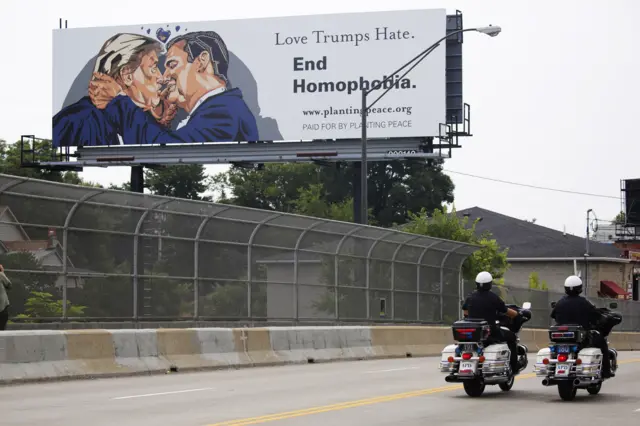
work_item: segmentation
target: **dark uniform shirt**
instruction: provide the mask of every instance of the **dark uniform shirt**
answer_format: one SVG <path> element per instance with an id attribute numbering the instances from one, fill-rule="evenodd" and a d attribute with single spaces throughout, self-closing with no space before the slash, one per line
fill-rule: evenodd
<path id="1" fill-rule="evenodd" d="M 597 319 L 598 315 L 598 312 L 595 306 L 585 298 L 577 295 L 573 296 L 566 295 L 558 301 L 550 314 L 551 318 L 555 319 L 557 325 L 579 325 L 586 329 L 591 329 L 591 320 Z"/>
<path id="2" fill-rule="evenodd" d="M 488 322 L 492 329 L 492 334 L 497 332 L 496 322 L 499 318 L 499 314 L 504 314 L 508 311 L 506 305 L 502 299 L 496 294 L 491 291 L 475 291 L 470 295 L 468 296 L 461 309 L 468 311 L 468 317 L 471 319 L 482 319 Z"/>

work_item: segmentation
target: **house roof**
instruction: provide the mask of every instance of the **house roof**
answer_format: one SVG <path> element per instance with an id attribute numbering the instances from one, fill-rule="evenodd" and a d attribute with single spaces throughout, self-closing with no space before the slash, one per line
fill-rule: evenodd
<path id="1" fill-rule="evenodd" d="M 479 234 L 486 231 L 490 232 L 502 248 L 509 248 L 508 258 L 571 258 L 584 257 L 587 239 L 568 234 L 523 220 L 518 219 L 478 207 L 473 207 L 457 211 L 457 216 L 462 217 L 468 214 L 470 225 L 475 219 L 482 218 L 476 225 L 476 230 Z M 589 253 L 591 257 L 612 258 L 621 258 L 621 250 L 614 246 L 589 240 Z"/>
<path id="2" fill-rule="evenodd" d="M 26 241 L 30 238 L 26 232 L 15 216 L 12 211 L 9 207 L 4 205 L 0 205 L 0 218 L 5 214 L 9 215 L 11 220 Z"/>
<path id="3" fill-rule="evenodd" d="M 6 253 L 11 254 L 22 252 L 28 252 L 32 254 L 37 261 L 42 261 L 49 256 L 54 255 L 62 262 L 64 255 L 64 251 L 60 242 L 56 239 L 55 241 L 45 240 L 31 240 L 26 232 L 9 207 L 4 205 L 0 205 L 0 217 L 6 214 L 11 219 L 11 223 L 5 223 L 3 224 L 15 226 L 24 239 L 11 241 L 7 240 L 0 240 L 0 249 Z M 67 255 L 67 263 L 68 267 L 75 268 L 70 258 Z"/>

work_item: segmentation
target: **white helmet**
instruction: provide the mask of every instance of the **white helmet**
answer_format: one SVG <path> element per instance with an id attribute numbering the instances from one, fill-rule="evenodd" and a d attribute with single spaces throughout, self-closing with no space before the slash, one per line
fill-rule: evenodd
<path id="1" fill-rule="evenodd" d="M 480 290 L 490 290 L 492 286 L 493 279 L 492 275 L 488 272 L 486 271 L 482 271 L 477 275 L 475 280 L 477 289 Z"/>
<path id="2" fill-rule="evenodd" d="M 570 294 L 579 294 L 582 292 L 582 288 L 583 284 L 581 278 L 572 274 L 571 276 L 567 277 L 564 284 L 565 293 Z"/>

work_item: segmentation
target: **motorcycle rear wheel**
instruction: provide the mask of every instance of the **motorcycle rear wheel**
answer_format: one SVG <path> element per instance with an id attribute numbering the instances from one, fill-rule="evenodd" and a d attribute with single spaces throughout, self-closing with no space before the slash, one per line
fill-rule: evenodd
<path id="1" fill-rule="evenodd" d="M 515 377 L 513 376 L 511 376 L 509 380 L 507 382 L 503 383 L 499 383 L 499 386 L 502 391 L 506 392 L 511 390 L 513 386 L 515 381 Z"/>
<path id="2" fill-rule="evenodd" d="M 557 385 L 559 395 L 563 401 L 572 401 L 576 396 L 577 392 L 577 388 L 575 388 L 571 382 L 562 382 Z"/>
<path id="3" fill-rule="evenodd" d="M 482 395 L 485 389 L 486 385 L 480 380 L 474 380 L 472 381 L 467 381 L 463 382 L 464 389 L 468 396 L 473 397 L 478 397 Z"/>
<path id="4" fill-rule="evenodd" d="M 600 391 L 602 386 L 602 382 L 598 384 L 593 386 L 588 387 L 587 390 L 590 395 L 597 395 Z"/>

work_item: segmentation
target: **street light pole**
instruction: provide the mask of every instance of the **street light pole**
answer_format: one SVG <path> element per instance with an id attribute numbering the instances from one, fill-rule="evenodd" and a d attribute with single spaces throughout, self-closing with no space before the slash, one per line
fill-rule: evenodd
<path id="1" fill-rule="evenodd" d="M 367 159 L 367 115 L 366 111 L 368 110 L 366 102 L 367 102 L 367 91 L 363 89 L 362 92 L 362 112 L 361 149 L 360 182 L 361 180 L 360 188 L 361 194 L 360 192 L 361 203 L 360 201 L 359 223 L 364 224 L 368 224 L 368 198 L 367 175 L 368 170 Z M 353 222 L 357 222 L 356 216 Z"/>
<path id="2" fill-rule="evenodd" d="M 440 39 L 387 77 L 374 87 L 362 90 L 362 104 L 361 108 L 362 120 L 361 145 L 362 145 L 360 183 L 360 210 L 359 215 L 354 213 L 354 222 L 364 224 L 368 224 L 368 198 L 367 175 L 368 166 L 367 163 L 367 112 L 372 107 L 393 88 L 393 85 L 379 96 L 372 104 L 367 106 L 367 97 L 369 93 L 381 87 L 411 64 L 416 61 L 400 78 L 400 80 L 410 72 L 445 40 L 450 37 L 459 33 L 471 31 L 476 31 L 494 37 L 498 35 L 501 31 L 501 27 L 497 26 L 472 28 L 453 31 Z"/>
<path id="3" fill-rule="evenodd" d="M 590 223 L 590 213 L 593 212 L 593 209 L 589 209 L 587 212 L 586 234 L 585 248 L 585 252 L 588 257 L 591 254 L 589 253 L 590 247 L 589 243 L 590 235 L 589 229 Z"/>
<path id="4" fill-rule="evenodd" d="M 585 271 L 584 288 L 585 296 L 588 296 L 588 286 L 589 272 L 589 268 L 590 244 L 589 246 L 590 238 L 589 228 L 590 224 L 590 213 L 592 213 L 594 209 L 588 209 L 587 214 L 586 232 L 585 251 Z"/>

